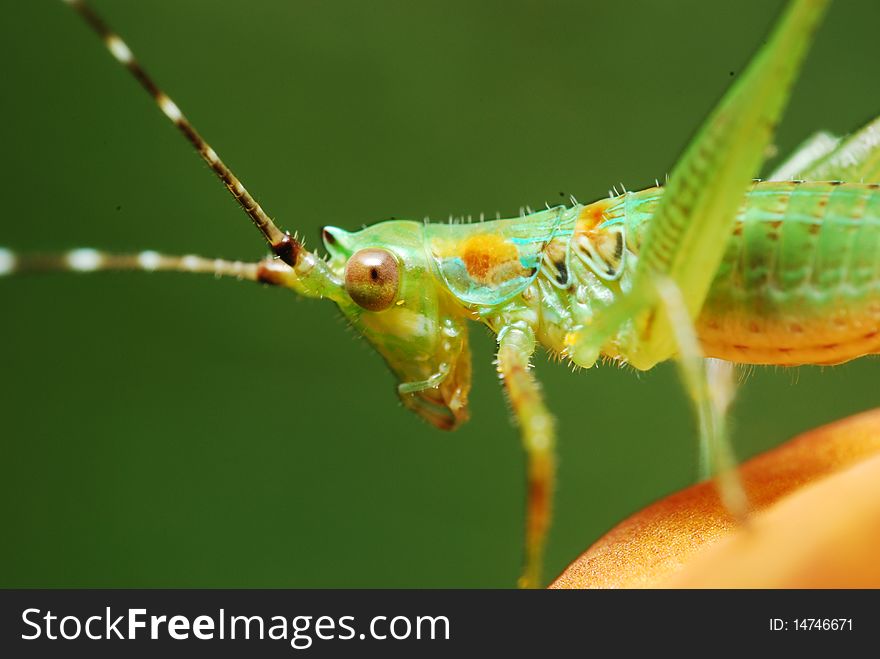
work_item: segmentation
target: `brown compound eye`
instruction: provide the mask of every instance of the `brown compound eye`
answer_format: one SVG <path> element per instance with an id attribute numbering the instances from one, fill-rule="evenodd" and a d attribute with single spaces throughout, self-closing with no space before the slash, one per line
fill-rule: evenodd
<path id="1" fill-rule="evenodd" d="M 399 286 L 399 268 L 397 260 L 391 252 L 377 248 L 368 248 L 357 251 L 348 261 L 345 268 L 345 289 L 353 301 L 363 308 L 370 311 L 380 311 L 391 307 L 397 298 Z"/>

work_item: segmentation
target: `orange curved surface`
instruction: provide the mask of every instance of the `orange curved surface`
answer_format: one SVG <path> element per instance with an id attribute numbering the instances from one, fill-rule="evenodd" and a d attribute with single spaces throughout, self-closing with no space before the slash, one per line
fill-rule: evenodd
<path id="1" fill-rule="evenodd" d="M 748 526 L 739 526 L 722 506 L 712 483 L 702 482 L 671 495 L 624 520 L 582 554 L 549 587 L 554 588 L 717 587 L 767 588 L 880 587 L 880 417 L 880 408 L 808 432 L 743 464 L 739 469 L 753 510 Z"/>

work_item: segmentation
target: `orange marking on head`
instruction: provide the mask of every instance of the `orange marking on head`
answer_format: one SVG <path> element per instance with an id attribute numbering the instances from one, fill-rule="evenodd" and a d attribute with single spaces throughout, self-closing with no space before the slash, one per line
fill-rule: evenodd
<path id="1" fill-rule="evenodd" d="M 519 266 L 519 254 L 515 246 L 497 234 L 477 234 L 465 240 L 461 249 L 461 257 L 466 267 L 468 274 L 476 280 L 483 283 L 493 282 L 500 271 L 500 266 L 508 266 L 502 270 L 507 273 L 512 265 Z"/>

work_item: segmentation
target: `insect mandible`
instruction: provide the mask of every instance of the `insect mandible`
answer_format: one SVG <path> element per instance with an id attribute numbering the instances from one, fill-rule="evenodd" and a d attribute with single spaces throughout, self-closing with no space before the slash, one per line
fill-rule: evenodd
<path id="1" fill-rule="evenodd" d="M 45 245 L 46 249 L 50 249 L 53 243 L 50 237 L 43 236 L 41 240 L 41 245 Z M 306 315 L 306 313 L 312 313 L 312 310 L 306 308 L 302 306 L 297 306 L 297 314 L 302 317 Z M 86 260 L 83 262 L 87 264 L 89 254 L 88 252 L 80 253 L 80 257 Z M 484 274 L 484 275 L 489 276 L 492 272 L 492 268 L 488 268 Z M 457 227 L 450 231 L 463 231 L 462 227 Z M 283 419 L 279 415 L 278 419 L 280 424 L 284 423 Z M 294 221 L 289 220 L 285 221 L 294 225 L 292 226 L 296 226 Z M 478 255 L 481 251 L 477 248 L 476 252 Z M 479 241 L 477 241 L 475 246 L 479 247 Z M 252 175 L 248 174 L 248 181 L 250 182 L 250 176 Z M 184 165 L 189 164 L 191 165 L 191 163 L 187 163 L 184 160 Z M 247 171 L 247 168 L 242 168 L 242 171 Z M 155 242 L 151 238 L 150 243 Z M 206 131 L 207 133 L 211 134 L 211 131 Z M 477 269 L 479 269 L 479 264 L 477 264 Z M 290 432 L 294 432 L 292 428 Z M 182 105 L 186 105 L 184 102 Z M 472 244 L 471 247 L 475 247 Z M 471 225 L 474 226 L 479 226 L 477 225 Z M 175 93 L 175 98 L 177 95 Z M 502 274 L 498 276 L 503 276 Z M 146 231 L 146 228 L 143 230 Z"/>

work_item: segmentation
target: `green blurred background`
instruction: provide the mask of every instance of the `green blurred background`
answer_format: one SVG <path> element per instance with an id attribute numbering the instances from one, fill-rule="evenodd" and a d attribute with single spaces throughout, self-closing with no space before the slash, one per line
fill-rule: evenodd
<path id="1" fill-rule="evenodd" d="M 493 340 L 482 328 L 473 327 L 475 371 L 471 422 L 453 435 L 435 430 L 401 408 L 381 359 L 346 329 L 330 303 L 297 300 L 285 291 L 182 275 L 113 274 L 0 280 L 0 586 L 415 587 L 514 586 L 521 559 L 524 459 L 492 366 Z M 561 193 L 592 201 L 621 181 L 632 190 L 664 177 L 695 128 L 763 40 L 780 2 L 417 2 L 157 1 L 95 3 L 143 62 L 283 227 L 301 230 L 314 246 L 324 223 L 352 228 L 386 218 L 517 213 L 519 206 L 559 202 Z M 24 251 L 84 246 L 256 259 L 265 253 L 259 237 L 191 149 L 72 13 L 59 2 L 18 2 L 5 11 L 0 47 L 4 70 L 1 173 L 5 186 L 0 244 Z M 695 433 L 685 398 L 669 365 L 644 374 L 607 367 L 576 374 L 538 355 L 537 370 L 560 431 L 559 489 L 546 576 L 552 577 L 612 524 L 661 496 L 694 481 L 696 471 Z M 838 3 L 821 31 L 777 139 L 784 152 L 818 128 L 846 133 L 880 112 L 876 70 L 880 4 L 868 1 Z M 878 404 L 876 362 L 869 359 L 838 368 L 755 369 L 734 409 L 737 451 L 746 457 L 804 430 Z"/>

